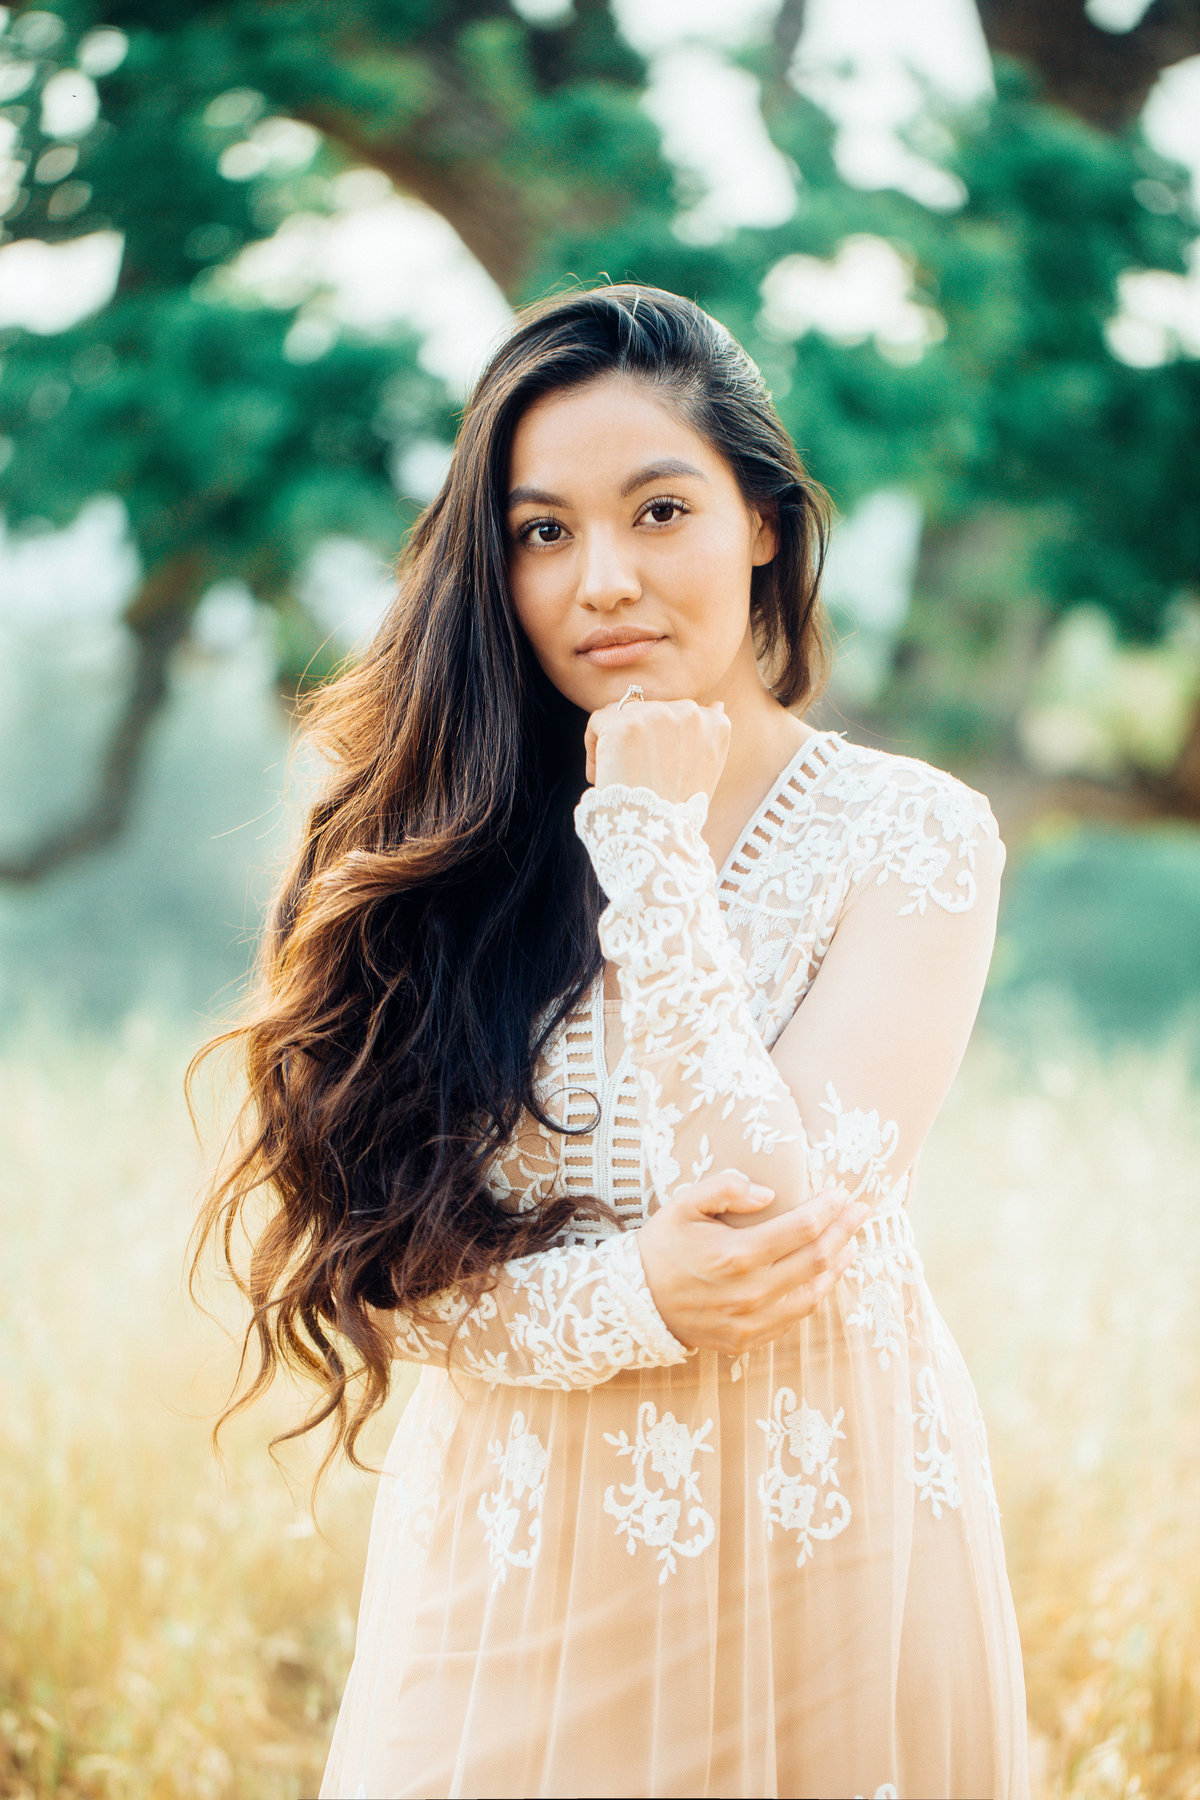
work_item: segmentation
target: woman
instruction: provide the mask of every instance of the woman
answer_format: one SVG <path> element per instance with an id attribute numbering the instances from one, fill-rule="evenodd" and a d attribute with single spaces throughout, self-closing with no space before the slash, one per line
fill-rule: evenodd
<path id="1" fill-rule="evenodd" d="M 1023 1678 L 982 1422 L 968 1374 L 925 1285 L 906 1210 L 916 1156 L 962 1057 L 990 959 L 1003 850 L 985 798 L 924 763 L 860 747 L 800 721 L 822 670 L 818 582 L 826 516 L 751 362 L 724 330 L 690 303 L 654 289 L 620 286 L 561 297 L 522 315 L 477 384 L 444 488 L 414 530 L 398 602 L 365 660 L 323 696 L 317 723 L 338 762 L 277 908 L 262 1012 L 246 1031 L 252 1137 L 210 1216 L 227 1224 L 258 1185 L 274 1196 L 249 1277 L 264 1383 L 282 1359 L 317 1374 L 346 1448 L 385 1394 L 392 1357 L 426 1365 L 380 1480 L 355 1657 L 321 1791 L 326 1796 L 1024 1795 Z"/>

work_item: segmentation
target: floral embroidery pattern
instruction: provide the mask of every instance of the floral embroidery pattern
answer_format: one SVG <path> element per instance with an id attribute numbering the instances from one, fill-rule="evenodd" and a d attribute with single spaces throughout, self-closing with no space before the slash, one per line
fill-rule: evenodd
<path id="1" fill-rule="evenodd" d="M 685 1360 L 688 1354 L 662 1323 L 646 1282 L 635 1237 L 625 1234 L 610 1237 L 595 1248 L 570 1246 L 512 1260 L 505 1266 L 503 1282 L 469 1308 L 458 1291 L 449 1290 L 428 1303 L 429 1320 L 394 1314 L 394 1328 L 398 1353 L 416 1361 L 452 1361 L 462 1370 L 491 1384 L 568 1389 L 591 1386 L 626 1368 L 665 1366 Z"/>
<path id="2" fill-rule="evenodd" d="M 658 1420 L 656 1404 L 646 1401 L 639 1406 L 635 1439 L 631 1441 L 624 1430 L 617 1434 L 604 1433 L 605 1441 L 615 1448 L 619 1456 L 633 1459 L 633 1481 L 607 1488 L 604 1499 L 604 1511 L 617 1519 L 617 1535 L 625 1537 L 628 1553 L 635 1554 L 638 1542 L 655 1549 L 662 1567 L 658 1578 L 660 1586 L 677 1569 L 676 1556 L 697 1557 L 713 1542 L 716 1524 L 702 1504 L 699 1472 L 692 1467 L 697 1453 L 712 1453 L 714 1447 L 705 1441 L 714 1426 L 710 1418 L 695 1432 L 668 1411 Z M 692 1537 L 682 1540 L 678 1534 L 682 1523 L 692 1528 Z M 653 1487 L 647 1477 L 647 1463 L 650 1474 L 661 1477 L 662 1485 Z"/>
<path id="3" fill-rule="evenodd" d="M 803 1401 L 797 1408 L 795 1391 L 783 1386 L 774 1393 L 770 1418 L 756 1422 L 766 1435 L 770 1463 L 759 1479 L 758 1490 L 769 1539 L 776 1525 L 795 1535 L 799 1546 L 798 1568 L 812 1556 L 814 1541 L 833 1539 L 847 1528 L 853 1512 L 849 1501 L 839 1488 L 834 1444 L 847 1435 L 839 1429 L 845 1412 L 840 1407 L 830 1421 Z M 817 1519 L 819 1498 L 822 1512 L 833 1516 Z M 785 1457 L 800 1468 L 785 1469 Z"/>
<path id="4" fill-rule="evenodd" d="M 888 1180 L 889 1166 L 899 1144 L 899 1127 L 894 1120 L 881 1124 L 877 1110 L 846 1109 L 832 1082 L 828 1082 L 820 1109 L 833 1120 L 822 1137 L 811 1136 L 808 1153 L 810 1174 L 815 1187 L 827 1185 L 831 1171 L 856 1178 L 853 1182 L 841 1183 L 855 1199 L 864 1193 L 877 1202 L 891 1197 Z"/>
<path id="5" fill-rule="evenodd" d="M 493 1439 L 488 1451 L 500 1474 L 500 1485 L 492 1492 L 481 1497 L 477 1513 L 484 1526 L 494 1586 L 506 1580 L 509 1567 L 532 1568 L 541 1545 L 541 1516 L 545 1495 L 548 1461 L 546 1449 L 537 1435 L 527 1430 L 524 1412 L 516 1411 L 512 1417 L 507 1443 Z M 521 1524 L 525 1527 L 525 1542 L 522 1548 L 514 1547 Z"/>
<path id="6" fill-rule="evenodd" d="M 685 1133 L 688 1119 L 702 1109 L 725 1120 L 737 1110 L 742 1134 L 753 1152 L 768 1154 L 797 1135 L 785 1124 L 792 1110 L 786 1083 L 765 1052 L 748 1000 L 747 972 L 718 901 L 711 858 L 699 830 L 707 814 L 707 798 L 699 793 L 684 803 L 668 803 L 650 790 L 617 786 L 587 792 L 576 811 L 576 823 L 609 901 L 598 924 L 601 948 L 618 969 L 623 1030 L 637 1068 L 639 1105 L 647 1169 L 660 1202 L 665 1202 L 681 1179 L 681 1162 L 705 1166 L 706 1136 L 698 1125 Z M 666 1097 L 665 1081 L 687 1096 L 686 1109 Z"/>
<path id="7" fill-rule="evenodd" d="M 943 1506 L 953 1510 L 961 1507 L 963 1503 L 955 1458 L 948 1444 L 941 1441 L 949 1435 L 941 1391 L 932 1367 L 927 1365 L 919 1371 L 917 1379 L 918 1406 L 913 1415 L 914 1428 L 925 1435 L 925 1445 L 915 1450 L 912 1474 L 919 1498 L 929 1501 L 934 1517 L 940 1519 Z"/>
<path id="8" fill-rule="evenodd" d="M 985 799 L 944 772 L 906 757 L 879 758 L 860 746 L 845 745 L 836 776 L 822 788 L 827 798 L 852 800 L 853 831 L 843 842 L 842 853 L 849 852 L 854 877 L 859 880 L 871 871 L 881 887 L 892 874 L 908 889 L 908 897 L 899 914 L 923 913 L 931 901 L 946 912 L 967 911 L 976 900 L 975 855 L 981 836 L 996 835 L 995 822 Z"/>
<path id="9" fill-rule="evenodd" d="M 437 1514 L 444 1454 L 452 1429 L 452 1420 L 436 1406 L 425 1420 L 402 1467 L 394 1474 L 389 1470 L 383 1479 L 394 1482 L 392 1505 L 397 1529 L 405 1534 L 414 1550 L 423 1553 L 428 1549 Z"/>
<path id="10" fill-rule="evenodd" d="M 924 1281 L 923 1270 L 914 1245 L 911 1223 L 903 1207 L 878 1213 L 865 1221 L 858 1234 L 856 1257 L 843 1278 L 851 1290 L 857 1288 L 856 1305 L 846 1316 L 846 1325 L 867 1331 L 880 1368 L 886 1370 L 904 1348 L 907 1332 L 909 1299 L 917 1300 Z"/>
<path id="11" fill-rule="evenodd" d="M 840 920 L 859 895 L 885 884 L 896 889 L 899 912 L 963 911 L 974 901 L 978 851 L 996 829 L 984 798 L 934 768 L 818 734 L 762 809 L 757 822 L 719 879 L 700 832 L 708 810 L 703 794 L 672 804 L 648 790 L 615 786 L 587 792 L 576 811 L 576 826 L 609 899 L 600 923 L 602 949 L 618 970 L 625 1052 L 611 1073 L 602 1054 L 600 987 L 544 1040 L 534 1083 L 540 1104 L 571 1127 L 569 1136 L 525 1118 L 487 1173 L 492 1194 L 521 1211 L 565 1190 L 619 1200 L 619 1222 L 636 1224 L 685 1179 L 699 1180 L 714 1167 L 713 1124 L 732 1117 L 749 1150 L 765 1154 L 797 1135 L 795 1104 L 767 1051 L 813 980 Z M 396 1317 L 397 1352 L 413 1360 L 446 1364 L 493 1385 L 580 1389 L 627 1371 L 680 1364 L 688 1353 L 664 1326 L 645 1282 L 634 1233 L 618 1231 L 616 1220 L 579 1220 L 556 1247 L 506 1264 L 494 1289 L 471 1308 L 454 1289 L 432 1301 L 421 1319 Z M 918 1262 L 887 1221 L 899 1217 L 909 1182 L 898 1123 L 838 1092 L 831 1080 L 804 1146 L 814 1182 L 839 1184 L 873 1203 L 852 1271 L 850 1320 L 885 1369 L 900 1355 L 912 1306 L 924 1311 Z"/>

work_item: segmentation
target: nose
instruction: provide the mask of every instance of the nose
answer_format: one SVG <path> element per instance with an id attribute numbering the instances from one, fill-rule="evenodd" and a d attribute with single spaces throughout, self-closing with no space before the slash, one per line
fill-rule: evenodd
<path id="1" fill-rule="evenodd" d="M 641 586 L 634 559 L 615 531 L 596 527 L 585 534 L 578 566 L 577 597 L 581 606 L 599 612 L 610 612 L 625 601 L 634 601 L 641 597 Z"/>

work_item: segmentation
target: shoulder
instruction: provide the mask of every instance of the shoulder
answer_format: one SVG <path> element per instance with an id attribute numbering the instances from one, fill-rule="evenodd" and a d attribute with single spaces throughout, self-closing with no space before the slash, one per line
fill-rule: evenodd
<path id="1" fill-rule="evenodd" d="M 818 787 L 822 808 L 843 815 L 852 884 L 857 889 L 869 881 L 881 886 L 891 878 L 905 890 L 908 902 L 900 910 L 924 912 L 931 903 L 947 911 L 967 910 L 984 891 L 997 888 L 1006 853 L 988 797 L 949 772 L 916 758 L 855 744 L 840 736 Z"/>
<path id="2" fill-rule="evenodd" d="M 988 797 L 949 772 L 917 758 L 856 744 L 840 736 L 834 740 L 835 752 L 828 764 L 820 789 L 828 800 L 840 802 L 857 815 L 869 814 L 882 830 L 889 826 L 901 831 L 916 818 L 928 819 L 952 842 L 1000 836 Z"/>

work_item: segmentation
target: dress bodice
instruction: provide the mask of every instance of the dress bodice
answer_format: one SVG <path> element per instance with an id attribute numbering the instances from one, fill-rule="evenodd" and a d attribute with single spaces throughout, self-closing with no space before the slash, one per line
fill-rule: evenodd
<path id="1" fill-rule="evenodd" d="M 850 744 L 838 732 L 814 733 L 791 760 L 751 818 L 716 876 L 716 898 L 745 970 L 751 1020 L 765 1047 L 772 1048 L 805 999 L 844 915 L 864 881 L 894 876 L 908 885 L 907 912 L 933 904 L 947 911 L 967 910 L 974 902 L 974 847 L 987 802 L 952 777 L 921 762 Z M 489 1183 L 499 1198 L 523 1211 L 554 1195 L 596 1196 L 612 1208 L 621 1227 L 638 1224 L 657 1203 L 646 1161 L 644 1123 L 639 1117 L 637 1067 L 621 1026 L 619 1001 L 606 1000 L 602 973 L 549 1039 L 535 1074 L 535 1093 L 546 1115 L 564 1128 L 551 1131 L 527 1112 L 493 1168 Z M 576 1220 L 560 1242 L 592 1246 L 619 1226 L 589 1218 Z"/>

